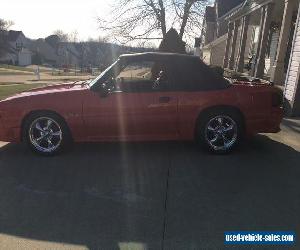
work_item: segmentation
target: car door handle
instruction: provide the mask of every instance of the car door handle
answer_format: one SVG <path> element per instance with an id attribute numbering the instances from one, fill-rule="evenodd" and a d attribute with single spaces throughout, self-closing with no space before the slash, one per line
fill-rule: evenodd
<path id="1" fill-rule="evenodd" d="M 159 103 L 169 103 L 171 99 L 170 97 L 164 96 L 163 97 L 159 97 Z"/>

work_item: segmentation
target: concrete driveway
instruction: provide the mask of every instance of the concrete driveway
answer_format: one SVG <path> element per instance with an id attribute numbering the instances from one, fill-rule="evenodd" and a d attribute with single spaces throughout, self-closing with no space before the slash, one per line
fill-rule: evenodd
<path id="1" fill-rule="evenodd" d="M 296 120 L 284 120 L 281 133 L 274 135 L 259 135 L 247 142 L 235 154 L 224 156 L 214 156 L 197 149 L 194 144 L 184 143 L 95 144 L 85 144 L 77 145 L 67 154 L 51 158 L 44 158 L 31 154 L 23 145 L 3 144 L 0 149 L 0 249 L 171 249 L 299 249 L 300 245 L 289 247 L 224 247 L 223 231 L 237 230 L 276 231 L 287 230 L 296 232 L 299 238 L 300 230 L 300 122 Z"/>

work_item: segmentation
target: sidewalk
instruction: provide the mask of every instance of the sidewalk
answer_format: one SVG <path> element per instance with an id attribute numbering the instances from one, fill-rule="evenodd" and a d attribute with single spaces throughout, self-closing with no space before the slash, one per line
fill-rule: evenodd
<path id="1" fill-rule="evenodd" d="M 295 149 L 300 151 L 300 118 L 284 118 L 282 123 L 281 126 L 281 132 L 277 134 L 267 134 L 269 138 L 270 138 L 276 141 L 281 142 L 290 146 L 294 148 Z"/>

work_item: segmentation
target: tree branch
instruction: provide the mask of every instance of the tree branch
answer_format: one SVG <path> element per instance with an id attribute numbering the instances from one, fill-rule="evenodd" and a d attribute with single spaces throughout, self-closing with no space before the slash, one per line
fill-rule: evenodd
<path id="1" fill-rule="evenodd" d="M 180 38 L 183 39 L 187 31 L 193 34 L 200 32 L 199 28 L 202 24 L 202 19 L 205 7 L 209 0 L 114 0 L 115 4 L 110 15 L 104 18 L 98 17 L 99 29 L 110 34 L 109 35 L 115 38 L 116 40 L 125 42 L 149 38 L 150 39 L 154 38 L 165 37 L 169 28 L 173 27 L 179 31 Z"/>

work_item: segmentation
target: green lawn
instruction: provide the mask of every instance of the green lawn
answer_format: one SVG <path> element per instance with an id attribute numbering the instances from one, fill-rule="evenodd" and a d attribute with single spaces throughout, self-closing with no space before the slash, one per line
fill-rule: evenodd
<path id="1" fill-rule="evenodd" d="M 1 71 L 0 69 L 0 76 L 3 75 L 5 76 L 10 75 L 32 75 L 34 74 L 26 71 Z"/>
<path id="2" fill-rule="evenodd" d="M 0 68 L 7 69 L 16 70 L 23 71 L 32 72 L 33 74 L 34 70 L 35 69 L 25 67 L 10 65 L 4 64 L 0 64 Z"/>
<path id="3" fill-rule="evenodd" d="M 45 84 L 17 84 L 15 85 L 0 85 L 0 100 L 1 100 L 7 97 L 14 95 L 14 94 L 22 92 L 30 89 L 35 88 L 42 86 L 45 86 Z"/>
<path id="4" fill-rule="evenodd" d="M 2 72 L 4 70 L 11 71 L 15 71 L 13 72 L 19 71 L 21 73 L 29 73 L 33 74 L 37 68 L 37 65 L 33 65 L 25 67 L 23 66 L 19 66 L 4 64 L 0 64 L 0 71 L 2 68 Z M 39 71 L 40 69 L 40 73 L 51 73 L 52 71 L 52 69 L 47 67 L 41 66 L 40 65 Z"/>

